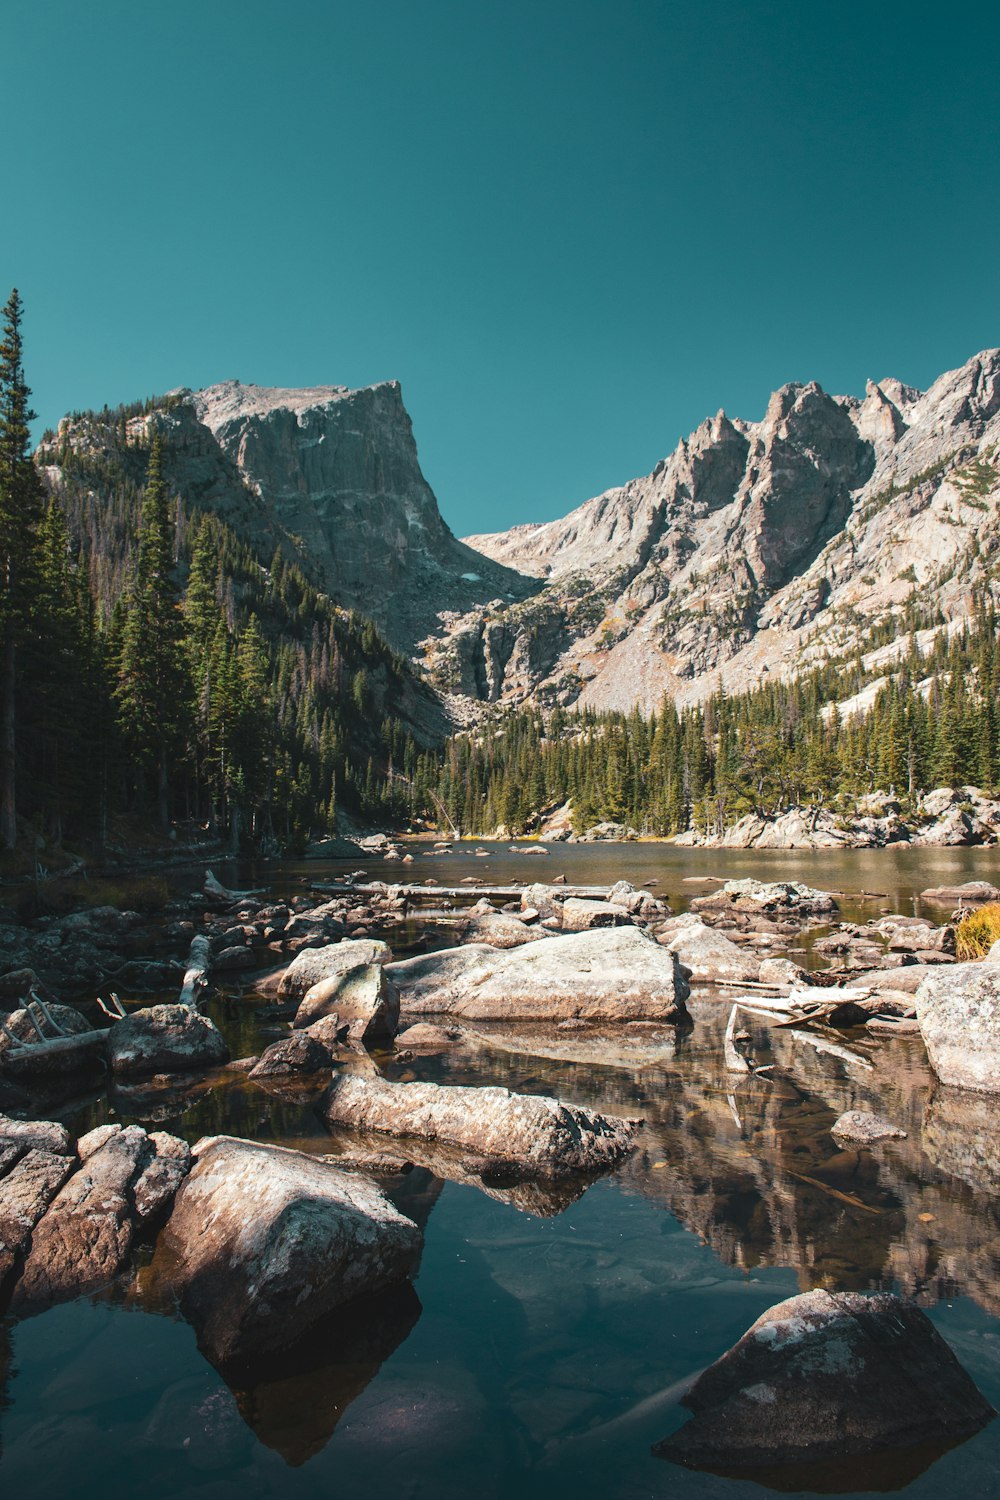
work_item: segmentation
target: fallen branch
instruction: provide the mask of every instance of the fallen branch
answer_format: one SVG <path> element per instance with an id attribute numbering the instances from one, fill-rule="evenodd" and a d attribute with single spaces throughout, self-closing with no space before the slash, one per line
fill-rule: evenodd
<path id="1" fill-rule="evenodd" d="M 750 1071 L 748 1062 L 740 1055 L 735 1046 L 734 1037 L 738 1007 L 735 1003 L 731 1009 L 724 1040 L 724 1061 L 727 1072 L 736 1073 L 746 1073 Z"/>
<path id="2" fill-rule="evenodd" d="M 198 1010 L 198 999 L 199 991 L 207 987 L 209 982 L 208 976 L 211 968 L 212 958 L 211 944 L 207 934 L 198 934 L 192 941 L 182 987 L 180 993 L 178 1003 L 194 1010 Z"/>
<path id="3" fill-rule="evenodd" d="M 247 898 L 267 894 L 263 888 L 248 890 L 237 890 L 224 887 L 209 869 L 206 873 L 203 889 L 206 896 L 212 899 L 230 902 L 236 902 Z"/>

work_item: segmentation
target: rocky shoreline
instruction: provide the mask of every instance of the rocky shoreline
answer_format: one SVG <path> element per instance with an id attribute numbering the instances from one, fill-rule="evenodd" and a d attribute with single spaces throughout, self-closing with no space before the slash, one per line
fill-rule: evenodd
<path id="1" fill-rule="evenodd" d="M 957 960 L 956 919 L 1000 894 L 985 882 L 925 890 L 943 920 L 881 913 L 866 923 L 841 922 L 837 896 L 796 882 L 725 881 L 676 915 L 658 895 L 623 881 L 594 893 L 542 882 L 445 902 L 433 884 L 350 883 L 276 902 L 269 893 L 229 891 L 210 875 L 198 900 L 177 901 L 161 932 L 177 956 L 149 960 L 187 999 L 146 1005 L 68 1005 L 62 985 L 93 982 L 94 967 L 140 925 L 128 914 L 100 908 L 31 931 L 27 947 L 6 946 L 21 963 L 0 976 L 5 1006 L 0 1051 L 0 1301 L 14 1318 L 142 1276 L 143 1296 L 177 1308 L 192 1325 L 205 1356 L 218 1367 L 292 1349 L 329 1315 L 409 1283 L 418 1268 L 423 1234 L 398 1191 L 413 1171 L 471 1186 L 542 1218 L 562 1211 L 600 1175 L 626 1166 L 641 1148 L 643 1120 L 497 1084 L 474 1088 L 386 1071 L 467 1047 L 620 1066 L 628 1059 L 669 1067 L 707 1004 L 731 1018 L 717 1062 L 738 1120 L 740 1090 L 776 1086 L 786 1051 L 807 1049 L 870 1071 L 870 1058 L 908 1035 L 922 1044 L 943 1093 L 979 1100 L 1000 1089 L 1000 951 L 974 963 Z M 861 1390 L 895 1338 L 925 1405 L 845 1401 L 844 1385 L 810 1389 L 811 1419 L 746 1425 L 747 1392 L 763 1379 L 751 1363 L 735 1384 L 692 1390 L 693 1423 L 656 1448 L 661 1457 L 716 1472 L 810 1465 L 828 1458 L 831 1424 L 864 1405 L 851 1455 L 906 1452 L 925 1438 L 958 1443 L 991 1419 L 991 1410 L 915 1308 L 864 1297 L 774 1313 L 823 1343 L 838 1317 L 865 1336 L 850 1353 Z M 43 1112 L 84 1087 L 110 1089 L 151 1118 L 156 1098 L 199 1085 L 256 1089 L 306 1105 L 331 1133 L 326 1154 L 220 1134 L 189 1142 L 170 1132 L 110 1121 L 75 1138 Z M 258 1053 L 237 1059 L 203 1005 L 212 985 L 248 989 L 269 1012 L 278 1036 Z M 842 1110 L 830 1134 L 845 1150 L 870 1151 L 907 1135 L 888 1105 Z M 394 937 L 417 920 L 452 945 L 396 958 Z M 766 1376 L 776 1391 L 796 1386 L 797 1338 Z M 802 965 L 803 950 L 823 959 L 822 969 Z"/>

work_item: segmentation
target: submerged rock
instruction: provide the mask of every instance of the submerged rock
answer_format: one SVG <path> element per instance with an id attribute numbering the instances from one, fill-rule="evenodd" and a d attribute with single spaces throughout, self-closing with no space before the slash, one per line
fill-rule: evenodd
<path id="1" fill-rule="evenodd" d="M 676 958 L 636 927 L 619 927 L 563 936 L 507 951 L 476 945 L 440 951 L 389 965 L 387 972 L 399 989 L 405 1015 L 447 1014 L 481 1020 L 560 1020 L 570 1018 L 609 1021 L 688 1019 L 684 1003 L 690 992 Z"/>
<path id="2" fill-rule="evenodd" d="M 860 1144 L 870 1144 L 886 1139 L 906 1139 L 907 1132 L 895 1126 L 883 1116 L 859 1110 L 851 1110 L 843 1113 L 831 1128 L 831 1133 L 836 1138 Z"/>
<path id="3" fill-rule="evenodd" d="M 529 1175 L 554 1176 L 603 1170 L 625 1157 L 632 1148 L 637 1122 L 601 1114 L 545 1096 L 520 1095 L 498 1087 L 474 1088 L 441 1086 L 428 1083 L 389 1083 L 381 1078 L 336 1077 L 322 1102 L 328 1124 L 401 1137 L 423 1138 L 473 1153 L 479 1159 L 515 1164 Z"/>
<path id="4" fill-rule="evenodd" d="M 920 1028 L 934 1072 L 943 1083 L 963 1088 L 993 1093 L 1000 1092 L 1000 963 L 974 962 L 954 965 L 928 973 L 916 993 L 915 1005 Z"/>
<path id="5" fill-rule="evenodd" d="M 686 1467 L 774 1482 L 780 1488 L 830 1488 L 832 1462 L 889 1451 L 898 1468 L 906 1464 L 906 1450 L 919 1449 L 922 1457 L 930 1443 L 949 1447 L 977 1432 L 996 1415 L 921 1310 L 891 1294 L 832 1293 L 817 1290 L 786 1300 L 769 1309 L 727 1353 L 699 1377 L 683 1401 L 696 1415 L 653 1451 Z M 883 1487 L 836 1482 L 833 1489 Z M 823 1466 L 811 1477 L 804 1471 L 812 1465 Z M 789 1473 L 785 1483 L 775 1474 Z"/>
<path id="6" fill-rule="evenodd" d="M 113 1024 L 108 1033 L 108 1055 L 112 1071 L 117 1077 L 165 1074 L 208 1068 L 228 1061 L 229 1050 L 217 1027 L 208 1017 L 179 1004 L 163 1004 L 137 1010 Z"/>
<path id="7" fill-rule="evenodd" d="M 162 1274 L 179 1295 L 182 1309 L 194 1325 L 203 1351 L 215 1362 L 287 1347 L 318 1319 L 363 1292 L 372 1292 L 405 1278 L 413 1269 L 422 1243 L 419 1228 L 396 1210 L 373 1182 L 296 1151 L 224 1137 L 203 1138 L 194 1149 L 195 1165 L 178 1193 L 156 1257 Z"/>

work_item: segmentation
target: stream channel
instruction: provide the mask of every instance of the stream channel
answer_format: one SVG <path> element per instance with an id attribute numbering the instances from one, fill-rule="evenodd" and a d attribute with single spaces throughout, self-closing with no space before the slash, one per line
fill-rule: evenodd
<path id="1" fill-rule="evenodd" d="M 751 1021 L 758 1047 L 773 1054 L 773 1077 L 731 1081 L 722 1068 L 722 1039 L 731 993 L 698 988 L 690 1002 L 695 1028 L 656 1050 L 609 1046 L 599 1060 L 565 1040 L 480 1026 L 478 1039 L 437 1055 L 377 1058 L 386 1076 L 548 1093 L 612 1113 L 645 1117 L 637 1149 L 618 1171 L 580 1192 L 444 1183 L 420 1167 L 388 1184 L 391 1197 L 424 1227 L 425 1247 L 415 1282 L 317 1330 L 309 1343 L 226 1382 L 197 1350 L 193 1330 L 136 1277 L 104 1294 L 0 1325 L 0 1495 L 136 1500 L 396 1497 L 400 1500 L 509 1497 L 747 1497 L 763 1493 L 757 1484 L 688 1471 L 651 1456 L 650 1448 L 688 1417 L 676 1399 L 690 1377 L 724 1353 L 771 1304 L 805 1289 L 894 1290 L 917 1299 L 988 1400 L 1000 1408 L 1000 1113 L 991 1099 L 936 1089 L 919 1036 L 850 1038 L 860 1063 L 818 1051 Z M 414 864 L 308 862 L 215 868 L 227 884 L 266 885 L 283 897 L 364 867 L 373 880 L 491 881 L 655 882 L 677 911 L 710 888 L 696 877 L 796 879 L 839 893 L 842 919 L 867 921 L 883 910 L 916 913 L 921 888 L 978 878 L 1000 883 L 1000 851 L 934 849 L 805 853 L 678 850 L 662 845 L 551 846 L 545 858 L 487 844 L 432 856 L 428 844 L 412 844 Z M 223 1072 L 144 1097 L 95 1092 L 50 1111 L 76 1134 L 110 1119 L 173 1131 L 191 1141 L 222 1132 L 324 1154 L 332 1144 L 307 1095 L 267 1089 Z M 1000 1420 L 915 1473 L 873 1474 L 861 1461 L 846 1493 L 893 1489 L 912 1497 L 1000 1495 Z M 208 1003 L 237 1057 L 258 1051 L 281 1032 L 245 974 Z M 836 1146 L 829 1127 L 848 1108 L 876 1109 L 908 1132 L 867 1151 Z"/>

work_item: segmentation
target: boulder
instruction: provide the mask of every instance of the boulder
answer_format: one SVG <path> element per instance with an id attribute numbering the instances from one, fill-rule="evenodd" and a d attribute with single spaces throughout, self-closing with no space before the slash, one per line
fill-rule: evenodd
<path id="1" fill-rule="evenodd" d="M 624 925 L 632 922 L 632 916 L 622 907 L 597 899 L 569 897 L 562 903 L 561 924 L 563 932 L 581 932 Z"/>
<path id="2" fill-rule="evenodd" d="M 51 1039 L 59 1034 L 47 1022 L 37 1007 L 33 1007 L 30 1013 L 24 1009 L 18 1009 L 4 1019 L 6 1027 L 20 1042 L 37 1043 L 39 1039 L 36 1023 L 45 1037 Z M 46 1008 L 61 1030 L 67 1036 L 84 1035 L 92 1030 L 91 1025 L 79 1011 L 72 1007 L 57 1003 L 50 1003 Z M 8 1036 L 0 1031 L 0 1066 L 4 1066 L 11 1053 L 18 1051 Z"/>
<path id="3" fill-rule="evenodd" d="M 630 926 L 557 937 L 508 951 L 477 945 L 448 949 L 391 964 L 386 971 L 400 992 L 402 1009 L 407 1016 L 447 1014 L 481 1020 L 545 1021 L 578 1018 L 600 1021 L 688 1019 L 684 1003 L 690 992 L 676 958 L 638 928 Z"/>
<path id="4" fill-rule="evenodd" d="M 729 909 L 751 913 L 786 911 L 797 916 L 829 914 L 838 910 L 837 903 L 831 894 L 797 882 L 764 882 L 751 878 L 727 881 L 719 890 L 704 897 L 694 899 L 690 904 L 692 911 L 725 911 Z"/>
<path id="5" fill-rule="evenodd" d="M 113 1024 L 108 1033 L 108 1055 L 112 1071 L 116 1077 L 144 1076 L 160 1073 L 165 1074 L 210 1068 L 228 1061 L 230 1051 L 215 1024 L 207 1017 L 182 1005 L 162 1004 L 137 1010 Z"/>
<path id="6" fill-rule="evenodd" d="M 931 970 L 916 992 L 917 1017 L 930 1061 L 936 1075 L 943 1083 L 984 1092 L 1000 1093 L 1000 963 L 972 962 Z"/>
<path id="7" fill-rule="evenodd" d="M 310 948 L 298 953 L 281 978 L 277 992 L 280 999 L 301 1000 L 312 987 L 327 979 L 333 978 L 359 967 L 390 962 L 392 956 L 391 951 L 384 942 L 368 939 L 346 939 L 337 943 L 317 948 Z"/>
<path id="8" fill-rule="evenodd" d="M 769 1474 L 776 1488 L 838 1490 L 883 1488 L 869 1465 L 856 1475 L 870 1482 L 850 1483 L 835 1471 L 839 1462 L 866 1455 L 885 1454 L 889 1473 L 907 1473 L 907 1450 L 913 1449 L 921 1469 L 930 1461 L 929 1445 L 953 1445 L 980 1430 L 995 1414 L 922 1310 L 892 1294 L 829 1293 L 818 1289 L 777 1304 L 760 1317 L 734 1347 L 700 1376 L 682 1402 L 696 1414 L 653 1452 L 687 1467 L 749 1478 Z"/>
<path id="9" fill-rule="evenodd" d="M 298 1008 L 295 1019 L 296 1027 L 306 1027 L 316 1020 L 335 1015 L 340 1024 L 347 1026 L 349 1038 L 369 1046 L 390 1045 L 396 1033 L 399 1017 L 399 998 L 395 985 L 390 981 L 382 964 L 376 962 L 358 965 L 322 980 L 307 991 Z"/>
<path id="10" fill-rule="evenodd" d="M 843 1112 L 831 1128 L 831 1134 L 837 1139 L 863 1145 L 867 1145 L 886 1139 L 906 1139 L 907 1132 L 895 1126 L 883 1116 L 859 1110 L 852 1110 Z"/>
<path id="11" fill-rule="evenodd" d="M 203 1138 L 194 1149 L 195 1165 L 178 1192 L 153 1265 L 179 1295 L 181 1308 L 193 1323 L 203 1352 L 216 1363 L 288 1346 L 322 1316 L 364 1292 L 374 1292 L 408 1276 L 415 1266 L 422 1242 L 419 1228 L 395 1209 L 374 1183 L 300 1152 L 224 1137 Z"/>
<path id="12" fill-rule="evenodd" d="M 461 931 L 462 942 L 483 944 L 500 949 L 508 949 L 544 939 L 548 934 L 537 927 L 530 926 L 520 917 L 510 913 L 492 911 L 486 912 L 474 911 Z"/>
<path id="13" fill-rule="evenodd" d="M 148 1139 L 156 1153 L 133 1186 L 133 1197 L 135 1212 L 140 1224 L 149 1227 L 157 1226 L 171 1204 L 180 1185 L 190 1170 L 192 1158 L 190 1146 L 180 1138 L 164 1132 L 150 1132 Z"/>
<path id="14" fill-rule="evenodd" d="M 441 1086 L 428 1083 L 389 1083 L 382 1079 L 342 1075 L 334 1079 L 324 1099 L 323 1110 L 328 1124 L 402 1137 L 415 1137 L 468 1151 L 481 1158 L 515 1165 L 527 1175 L 549 1177 L 604 1170 L 629 1154 L 638 1122 L 600 1114 L 546 1096 L 520 1095 L 499 1087 L 474 1088 Z"/>
<path id="15" fill-rule="evenodd" d="M 659 929 L 657 941 L 677 957 L 693 979 L 703 982 L 734 981 L 743 983 L 758 981 L 760 962 L 692 913 L 685 913 L 664 923 Z"/>
<path id="16" fill-rule="evenodd" d="M 133 1243 L 134 1222 L 131 1190 L 156 1153 L 142 1127 L 132 1125 L 110 1136 L 69 1178 L 35 1228 L 20 1280 L 15 1289 L 12 1306 L 18 1311 L 68 1299 L 107 1285 L 126 1265 Z"/>
<path id="17" fill-rule="evenodd" d="M 330 1068 L 331 1059 L 329 1050 L 315 1037 L 304 1031 L 296 1031 L 267 1047 L 249 1073 L 250 1078 L 293 1075 L 304 1076 L 314 1075 Z"/>

